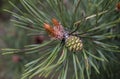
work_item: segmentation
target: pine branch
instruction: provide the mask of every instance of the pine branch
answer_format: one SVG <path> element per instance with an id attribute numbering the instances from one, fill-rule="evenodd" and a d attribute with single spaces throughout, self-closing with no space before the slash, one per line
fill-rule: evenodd
<path id="1" fill-rule="evenodd" d="M 38 1 L 38 3 L 35 1 L 31 0 L 20 0 L 20 2 L 24 10 L 20 9 L 11 2 L 10 3 L 11 5 L 17 9 L 20 13 L 16 13 L 11 11 L 5 10 L 8 12 L 12 14 L 15 19 L 11 20 L 14 22 L 15 26 L 18 26 L 34 32 L 41 33 L 39 34 L 44 33 L 43 34 L 47 32 L 54 41 L 50 39 L 39 45 L 32 45 L 26 46 L 22 49 L 5 49 L 3 50 L 3 54 L 8 54 L 19 53 L 23 52 L 26 54 L 33 54 L 38 53 L 39 57 L 25 65 L 25 67 L 26 67 L 21 79 L 25 79 L 27 78 L 31 79 L 35 76 L 51 77 L 51 79 L 55 77 L 54 76 L 58 75 L 58 79 L 67 79 L 70 77 L 69 76 L 74 79 L 90 79 L 93 69 L 95 74 L 103 74 L 99 72 L 101 71 L 101 67 L 105 69 L 106 62 L 112 61 L 110 59 L 114 56 L 113 54 L 117 52 L 120 52 L 119 49 L 120 49 L 118 45 L 114 44 L 112 40 L 116 41 L 114 37 L 120 37 L 118 36 L 120 35 L 110 31 L 111 29 L 116 28 L 117 24 L 120 22 L 119 13 L 115 14 L 116 13 L 112 6 L 114 6 L 113 0 L 104 0 L 100 1 L 90 0 L 92 1 L 86 0 L 76 0 L 70 1 L 67 3 L 71 6 L 69 8 L 65 6 L 64 2 L 61 0 L 52 0 Z M 27 27 L 29 23 L 33 24 L 34 29 Z M 85 13 L 84 17 L 81 11 L 82 9 Z M 57 18 L 55 19 L 51 21 L 52 18 Z M 37 5 L 39 3 L 41 5 Z M 73 9 L 72 11 L 70 10 Z"/>

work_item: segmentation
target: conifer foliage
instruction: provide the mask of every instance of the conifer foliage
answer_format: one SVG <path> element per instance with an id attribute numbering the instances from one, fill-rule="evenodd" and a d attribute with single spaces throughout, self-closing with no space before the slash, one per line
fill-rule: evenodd
<path id="1" fill-rule="evenodd" d="M 33 60 L 25 65 L 25 70 L 21 78 L 22 79 L 31 79 L 35 76 L 38 76 L 49 77 L 49 79 L 54 79 L 57 75 L 57 79 L 90 79 L 94 72 L 94 75 L 103 74 L 99 72 L 107 70 L 106 65 L 107 63 L 113 59 L 114 59 L 114 54 L 120 51 L 119 45 L 115 42 L 117 37 L 118 39 L 120 35 L 120 34 L 115 31 L 115 28 L 119 25 L 120 21 L 120 12 L 116 10 L 116 4 L 117 4 L 119 0 L 20 0 L 22 7 L 23 8 L 19 8 L 11 2 L 10 3 L 13 7 L 17 9 L 18 11 L 17 13 L 7 10 L 5 10 L 12 14 L 15 19 L 10 20 L 15 24 L 15 26 L 21 27 L 27 30 L 30 30 L 32 35 L 33 34 L 38 33 L 44 35 L 48 35 L 49 37 L 48 39 L 44 40 L 44 42 L 40 44 L 35 44 L 24 46 L 23 50 L 19 49 L 3 49 L 3 54 L 23 53 L 26 54 L 38 54 L 40 58 Z M 32 24 L 32 28 L 27 26 L 29 25 L 27 24 Z"/>

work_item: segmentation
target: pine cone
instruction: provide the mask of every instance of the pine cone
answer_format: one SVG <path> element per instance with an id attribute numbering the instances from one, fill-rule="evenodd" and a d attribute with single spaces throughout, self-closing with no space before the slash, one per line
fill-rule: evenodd
<path id="1" fill-rule="evenodd" d="M 83 48 L 83 44 L 80 38 L 76 36 L 68 36 L 70 37 L 66 38 L 65 43 L 66 47 L 71 51 L 75 52 L 79 51 Z"/>

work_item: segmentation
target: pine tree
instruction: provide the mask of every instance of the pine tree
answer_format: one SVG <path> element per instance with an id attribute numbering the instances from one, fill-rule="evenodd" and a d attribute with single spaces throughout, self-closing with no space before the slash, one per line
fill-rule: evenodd
<path id="1" fill-rule="evenodd" d="M 3 54 L 12 54 L 17 53 L 32 54 L 36 54 L 40 56 L 34 60 L 32 60 L 28 63 L 25 66 L 25 70 L 21 78 L 22 79 L 31 79 L 35 76 L 49 77 L 49 79 L 86 79 L 94 78 L 95 74 L 97 77 L 103 70 L 103 72 L 108 70 L 107 66 L 109 62 L 113 61 L 116 57 L 115 58 L 115 53 L 120 52 L 119 44 L 116 43 L 119 42 L 115 39 L 119 39 L 120 34 L 116 30 L 120 23 L 120 11 L 115 9 L 119 9 L 118 5 L 116 6 L 119 0 L 75 0 L 71 1 L 65 0 L 19 0 L 23 7 L 19 8 L 11 2 L 10 3 L 13 7 L 17 9 L 19 13 L 11 12 L 13 11 L 5 10 L 7 11 L 13 15 L 14 19 L 10 20 L 15 24 L 15 26 L 21 27 L 27 30 L 29 30 L 32 32 L 28 35 L 33 35 L 37 34 L 42 35 L 50 37 L 41 44 L 34 44 L 25 46 L 21 49 L 13 49 L 7 50 L 9 49 L 3 49 Z"/>

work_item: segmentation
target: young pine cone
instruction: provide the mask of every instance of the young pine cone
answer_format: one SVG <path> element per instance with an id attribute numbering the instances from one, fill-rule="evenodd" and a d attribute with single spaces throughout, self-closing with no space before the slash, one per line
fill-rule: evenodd
<path id="1" fill-rule="evenodd" d="M 79 51 L 83 48 L 83 44 L 80 38 L 76 36 L 70 36 L 66 38 L 65 43 L 66 47 L 71 51 L 75 52 Z"/>

